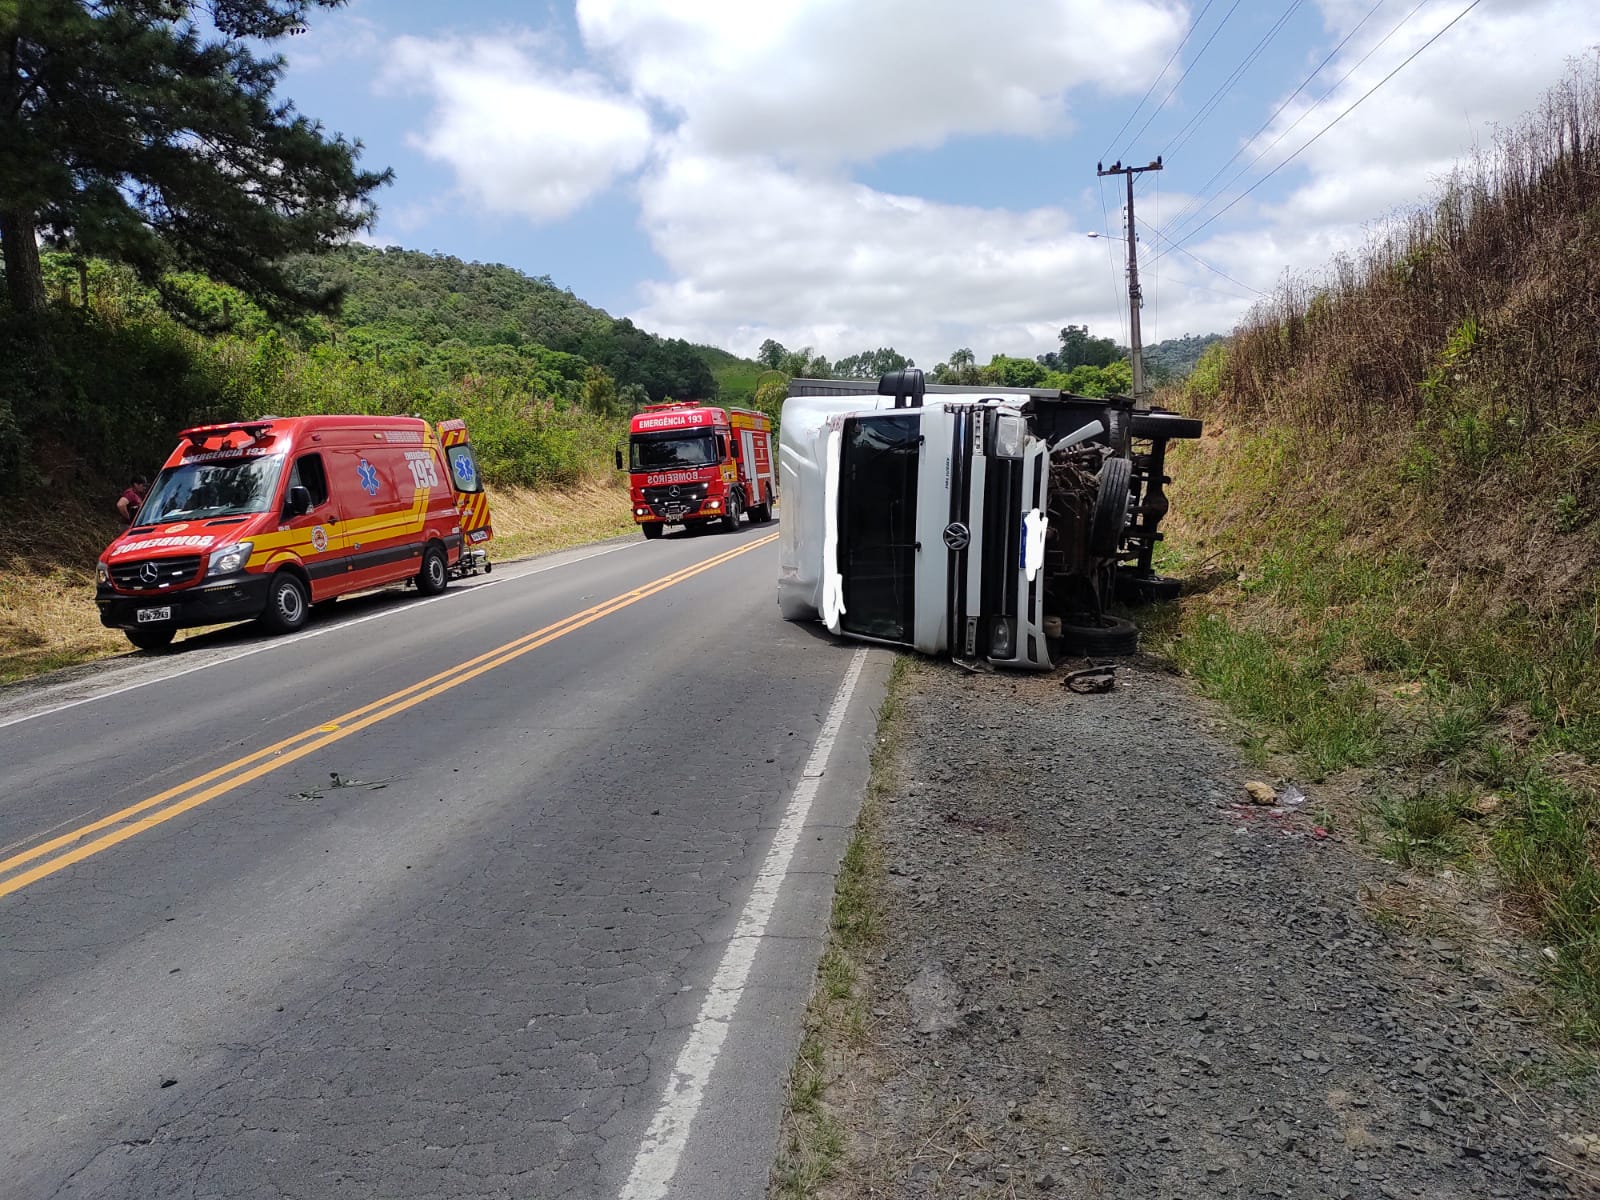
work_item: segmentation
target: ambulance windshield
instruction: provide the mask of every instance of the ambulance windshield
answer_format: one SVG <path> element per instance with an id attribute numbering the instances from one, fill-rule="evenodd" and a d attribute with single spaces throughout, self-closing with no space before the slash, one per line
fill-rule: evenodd
<path id="1" fill-rule="evenodd" d="M 711 435 L 686 436 L 679 434 L 670 434 L 662 436 L 636 435 L 631 443 L 631 468 L 634 472 L 693 468 L 711 465 L 718 461 L 716 439 Z"/>
<path id="2" fill-rule="evenodd" d="M 284 459 L 283 455 L 265 455 L 222 462 L 189 462 L 162 470 L 139 512 L 139 523 L 144 525 L 264 512 L 270 507 Z"/>

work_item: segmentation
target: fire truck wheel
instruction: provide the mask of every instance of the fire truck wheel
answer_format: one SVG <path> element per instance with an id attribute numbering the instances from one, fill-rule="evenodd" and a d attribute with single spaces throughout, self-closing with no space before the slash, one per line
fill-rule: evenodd
<path id="1" fill-rule="evenodd" d="M 421 565 L 416 578 L 416 584 L 419 594 L 427 596 L 438 595 L 448 588 L 449 580 L 448 562 L 443 548 L 436 544 L 429 544 L 424 552 Z"/>
<path id="2" fill-rule="evenodd" d="M 771 513 L 770 502 L 753 506 L 749 510 L 749 518 L 752 525 L 759 525 L 768 523 L 771 519 Z"/>
<path id="3" fill-rule="evenodd" d="M 739 522 L 742 510 L 742 503 L 738 492 L 731 492 L 728 496 L 724 515 L 722 519 L 722 529 L 727 532 L 736 532 L 739 526 Z"/>
<path id="4" fill-rule="evenodd" d="M 643 536 L 648 540 L 653 540 L 658 539 L 662 536 L 664 529 L 663 525 L 658 522 L 652 522 L 642 525 Z"/>
<path id="5" fill-rule="evenodd" d="M 172 643 L 177 630 L 174 624 L 157 624 L 128 629 L 124 631 L 131 644 L 141 650 L 157 650 L 164 649 Z"/>
<path id="6" fill-rule="evenodd" d="M 309 615 L 309 603 L 305 586 L 298 577 L 287 570 L 282 570 L 275 575 L 269 588 L 267 604 L 260 618 L 261 625 L 272 633 L 282 634 L 296 631 L 305 625 Z"/>

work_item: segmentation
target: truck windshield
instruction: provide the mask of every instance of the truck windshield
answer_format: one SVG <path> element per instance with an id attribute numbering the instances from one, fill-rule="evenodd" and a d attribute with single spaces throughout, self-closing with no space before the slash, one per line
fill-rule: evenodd
<path id="1" fill-rule="evenodd" d="M 700 467 L 714 464 L 718 461 L 715 437 L 708 434 L 693 436 L 674 435 L 663 437 L 636 437 L 630 442 L 631 469 L 636 472 Z"/>
<path id="2" fill-rule="evenodd" d="M 142 525 L 263 512 L 270 507 L 284 458 L 281 454 L 222 462 L 187 463 L 161 471 L 139 512 L 138 523 Z"/>
<path id="3" fill-rule="evenodd" d="M 841 628 L 856 635 L 905 644 L 912 637 L 920 425 L 916 414 L 848 420 L 844 429 L 839 500 L 840 558 L 844 605 Z"/>

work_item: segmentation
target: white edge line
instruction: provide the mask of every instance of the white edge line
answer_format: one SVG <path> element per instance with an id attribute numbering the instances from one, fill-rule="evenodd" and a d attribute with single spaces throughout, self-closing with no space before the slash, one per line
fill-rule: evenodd
<path id="1" fill-rule="evenodd" d="M 583 562 L 606 554 L 644 544 L 630 541 L 600 548 L 579 557 L 522 571 L 508 577 L 490 578 L 469 587 L 448 591 L 440 595 L 386 608 L 382 611 L 318 626 L 287 638 L 280 638 L 222 657 L 35 711 L 0 720 L 0 730 L 91 703 L 116 697 L 153 684 L 165 682 L 214 667 L 233 663 L 260 653 L 292 647 L 305 640 L 357 625 L 413 611 L 418 608 L 442 601 L 470 597 L 498 584 L 509 583 L 538 574 Z"/>
<path id="2" fill-rule="evenodd" d="M 694 1025 L 668 1079 L 660 1104 L 638 1150 L 627 1182 L 618 1200 L 659 1200 L 666 1196 L 683 1154 L 707 1084 L 725 1040 L 781 889 L 869 651 L 864 647 L 855 652 L 770 847 L 732 937 L 720 961 Z"/>

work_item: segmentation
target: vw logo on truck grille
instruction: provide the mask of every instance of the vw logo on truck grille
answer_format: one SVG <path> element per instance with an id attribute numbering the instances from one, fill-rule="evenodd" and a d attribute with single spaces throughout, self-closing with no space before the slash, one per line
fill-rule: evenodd
<path id="1" fill-rule="evenodd" d="M 960 522 L 953 522 L 947 526 L 943 532 L 943 541 L 950 550 L 959 552 L 966 549 L 970 542 L 970 532 L 967 526 Z"/>
<path id="2" fill-rule="evenodd" d="M 153 585 L 159 580 L 160 572 L 158 564 L 152 561 L 147 561 L 139 567 L 139 577 L 142 582 Z"/>

